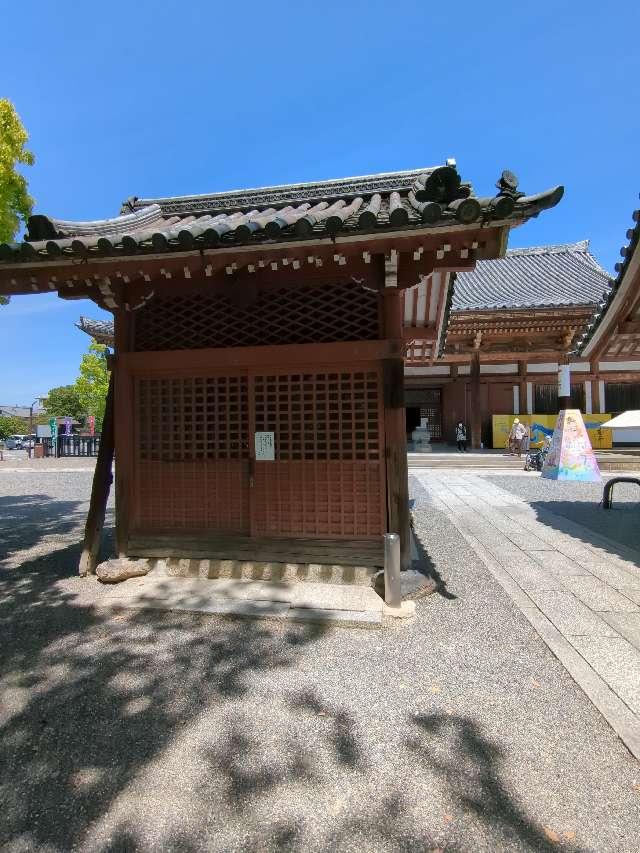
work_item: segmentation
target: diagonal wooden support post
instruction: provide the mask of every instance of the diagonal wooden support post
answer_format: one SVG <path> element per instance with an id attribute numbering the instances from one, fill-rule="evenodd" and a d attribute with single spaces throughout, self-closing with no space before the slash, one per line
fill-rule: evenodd
<path id="1" fill-rule="evenodd" d="M 114 371 L 110 375 L 100 444 L 94 473 L 90 503 L 85 529 L 84 544 L 79 564 L 79 576 L 84 576 L 95 573 L 104 523 L 107 502 L 112 480 L 111 472 L 114 452 L 114 420 L 113 415 L 114 401 Z"/>

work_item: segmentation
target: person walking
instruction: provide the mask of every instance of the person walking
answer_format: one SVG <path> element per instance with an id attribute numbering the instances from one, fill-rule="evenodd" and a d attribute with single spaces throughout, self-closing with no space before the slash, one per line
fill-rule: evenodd
<path id="1" fill-rule="evenodd" d="M 462 422 L 458 422 L 456 429 L 456 439 L 458 452 L 467 452 L 467 439 L 466 428 Z"/>

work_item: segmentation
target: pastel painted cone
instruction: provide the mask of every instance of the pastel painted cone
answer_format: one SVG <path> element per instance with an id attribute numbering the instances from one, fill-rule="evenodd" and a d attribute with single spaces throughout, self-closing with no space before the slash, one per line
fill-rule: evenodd
<path id="1" fill-rule="evenodd" d="M 546 479 L 567 481 L 590 482 L 601 482 L 600 472 L 580 410 L 576 409 L 560 410 L 556 423 L 549 451 L 545 461 L 541 476 Z"/>

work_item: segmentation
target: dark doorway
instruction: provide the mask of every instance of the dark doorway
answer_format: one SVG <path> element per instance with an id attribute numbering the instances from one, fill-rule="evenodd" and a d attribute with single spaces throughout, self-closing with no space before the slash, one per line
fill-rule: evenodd
<path id="1" fill-rule="evenodd" d="M 417 406 L 408 406 L 406 409 L 406 431 L 408 436 L 410 436 L 414 429 L 418 427 L 420 423 L 420 408 Z"/>

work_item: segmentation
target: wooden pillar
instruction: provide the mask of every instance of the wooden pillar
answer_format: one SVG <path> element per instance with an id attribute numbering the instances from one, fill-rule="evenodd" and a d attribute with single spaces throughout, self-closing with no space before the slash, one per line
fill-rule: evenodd
<path id="1" fill-rule="evenodd" d="M 95 573 L 100 547 L 107 503 L 112 479 L 112 467 L 114 451 L 114 420 L 113 416 L 114 404 L 114 376 L 112 370 L 110 375 L 99 449 L 94 471 L 90 504 L 85 529 L 83 549 L 79 564 L 79 574 L 83 576 Z"/>
<path id="2" fill-rule="evenodd" d="M 519 413 L 522 414 L 527 413 L 527 385 L 526 380 L 527 370 L 527 366 L 526 362 L 519 361 L 518 364 L 519 390 Z"/>
<path id="3" fill-rule="evenodd" d="M 403 309 L 402 292 L 393 287 L 387 287 L 383 296 L 384 329 L 385 337 L 395 342 L 393 349 L 397 350 L 397 356 L 386 359 L 383 365 L 383 380 L 387 501 L 387 532 L 397 533 L 400 538 L 402 568 L 409 568 L 411 564 L 407 453 L 406 440 L 406 413 L 404 399 L 404 366 L 402 336 Z"/>
<path id="4" fill-rule="evenodd" d="M 119 557 L 127 556 L 130 514 L 132 510 L 135 444 L 133 414 L 134 407 L 132 378 L 124 366 L 122 355 L 132 350 L 132 314 L 121 309 L 114 313 L 115 348 L 114 407 L 114 441 L 116 465 L 115 470 L 116 532 L 116 548 Z"/>
<path id="5" fill-rule="evenodd" d="M 559 361 L 558 368 L 558 408 L 560 412 L 571 407 L 571 370 L 567 357 Z"/>
<path id="6" fill-rule="evenodd" d="M 470 418 L 471 424 L 471 445 L 473 449 L 479 449 L 481 442 L 481 432 L 482 420 L 480 390 L 480 356 L 478 352 L 475 352 L 472 357 L 470 368 L 470 378 L 471 398 L 470 402 L 471 408 Z"/>
<path id="7" fill-rule="evenodd" d="M 591 383 L 592 397 L 592 409 L 594 413 L 602 413 L 602 402 L 600 392 L 600 379 L 598 371 L 598 362 L 590 362 L 590 370 L 592 377 Z"/>

